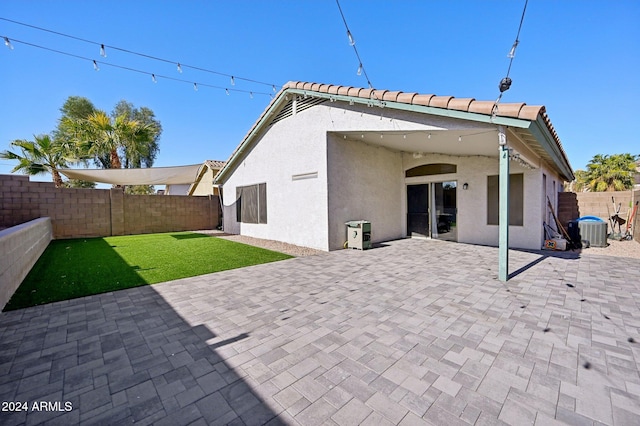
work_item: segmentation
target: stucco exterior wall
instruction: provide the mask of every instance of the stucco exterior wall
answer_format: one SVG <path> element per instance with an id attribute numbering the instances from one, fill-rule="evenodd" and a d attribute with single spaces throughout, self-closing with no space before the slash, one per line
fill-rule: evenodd
<path id="1" fill-rule="evenodd" d="M 382 147 L 377 147 L 356 141 L 343 140 L 334 135 L 329 135 L 327 148 L 329 201 L 329 246 L 331 250 L 342 248 L 346 238 L 346 229 L 345 222 L 351 220 L 367 220 L 371 222 L 373 242 L 386 241 L 403 237 L 402 195 L 403 184 L 402 158 L 400 152 L 394 152 Z"/>
<path id="2" fill-rule="evenodd" d="M 496 138 L 496 157 L 428 154 L 416 159 L 411 152 L 401 152 L 355 140 L 354 133 L 344 137 L 340 132 L 459 130 L 478 129 L 479 123 L 374 107 L 325 102 L 284 119 L 267 128 L 254 143 L 252 149 L 223 184 L 224 224 L 226 232 L 277 240 L 324 250 L 340 249 L 346 236 L 344 221 L 362 219 L 371 221 L 373 242 L 406 237 L 406 184 L 457 180 L 458 242 L 498 246 L 498 225 L 487 225 L 487 176 L 499 174 L 498 143 Z M 510 247 L 539 249 L 543 241 L 543 217 L 546 213 L 541 173 L 547 173 L 547 194 L 551 194 L 554 179 L 556 191 L 561 188 L 558 178 L 539 163 L 531 171 L 511 162 L 511 173 L 522 173 L 524 177 L 524 226 L 510 226 Z M 268 224 L 245 224 L 236 222 L 235 197 L 237 186 L 267 183 Z M 456 174 L 405 179 L 405 169 L 428 163 L 452 163 L 458 166 Z M 292 175 L 316 172 L 318 177 L 295 181 Z M 464 182 L 469 184 L 469 190 L 461 190 Z"/>
<path id="3" fill-rule="evenodd" d="M 311 113 L 315 108 L 276 123 L 265 133 L 244 160 L 224 184 L 223 189 L 224 228 L 225 232 L 281 241 L 322 250 L 328 250 L 327 227 L 327 206 L 326 133 L 327 119 L 320 123 L 314 122 L 314 118 L 323 119 Z M 257 224 L 237 223 L 236 218 L 236 186 L 267 183 L 267 224 Z M 317 173 L 317 177 L 293 181 L 293 175 Z M 305 120 L 304 115 L 312 116 Z"/>
<path id="4" fill-rule="evenodd" d="M 403 156 L 403 178 L 406 170 L 423 164 L 438 163 L 457 164 L 457 173 L 403 179 L 405 183 L 403 190 L 402 215 L 406 218 L 406 185 L 411 184 L 448 181 L 457 181 L 458 237 L 459 242 L 494 246 L 498 245 L 499 232 L 498 225 L 487 225 L 488 195 L 487 180 L 488 176 L 499 174 L 499 159 L 479 156 L 455 156 L 432 154 L 417 159 L 407 152 Z M 540 249 L 543 241 L 542 215 L 543 209 L 540 204 L 543 198 L 542 187 L 542 170 L 538 168 L 531 170 L 526 169 L 513 162 L 510 165 L 510 174 L 522 173 L 524 177 L 523 214 L 523 226 L 510 226 L 509 233 L 510 248 Z M 546 178 L 551 191 L 551 179 L 558 179 L 556 176 Z M 463 183 L 468 183 L 469 187 L 466 191 L 462 189 Z M 406 235 L 406 219 L 404 219 L 404 231 Z"/>

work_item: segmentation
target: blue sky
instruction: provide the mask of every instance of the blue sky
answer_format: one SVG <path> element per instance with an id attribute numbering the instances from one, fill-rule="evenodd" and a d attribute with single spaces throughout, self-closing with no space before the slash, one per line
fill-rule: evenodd
<path id="1" fill-rule="evenodd" d="M 358 65 L 335 0 L 306 0 L 252 1 L 3 1 L 0 17 L 145 54 L 236 76 L 235 87 L 227 77 L 186 68 L 179 75 L 174 64 L 150 60 L 109 48 L 103 59 L 97 46 L 0 20 L 0 35 L 15 40 L 13 51 L 0 44 L 0 150 L 8 149 L 10 141 L 52 131 L 60 115 L 59 109 L 69 95 L 83 96 L 108 113 L 120 99 L 151 108 L 164 127 L 156 166 L 196 164 L 208 159 L 226 160 L 269 102 L 270 87 L 239 80 L 243 77 L 280 86 L 291 80 L 366 87 L 366 79 L 356 74 Z M 640 153 L 637 129 L 637 104 L 640 97 L 640 1 L 564 1 L 530 0 L 511 73 L 513 83 L 502 102 L 525 102 L 531 105 L 545 105 L 574 169 L 584 168 L 594 154 Z M 367 1 L 341 0 L 341 5 L 374 88 L 493 100 L 498 96 L 498 82 L 505 76 L 508 64 L 507 54 L 516 36 L 524 0 L 448 1 Z M 147 72 L 142 74 L 102 65 L 96 73 L 93 63 L 24 45 L 17 40 Z M 160 78 L 153 84 L 150 73 L 201 83 L 197 92 L 192 85 Z M 209 88 L 202 84 L 256 92 L 252 100 L 248 93 Z M 0 159 L 0 173 L 9 173 L 14 163 Z"/>

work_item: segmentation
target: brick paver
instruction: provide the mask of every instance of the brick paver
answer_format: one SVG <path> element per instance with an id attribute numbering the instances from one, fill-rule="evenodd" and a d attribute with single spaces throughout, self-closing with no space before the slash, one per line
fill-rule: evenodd
<path id="1" fill-rule="evenodd" d="M 27 412 L 0 412 L 0 424 L 220 424 L 537 424 L 640 424 L 640 261 L 630 259 L 538 252 L 511 251 L 511 270 L 520 272 L 507 283 L 496 281 L 497 248 L 424 240 L 399 240 L 365 252 L 345 250 L 24 309 L 0 314 L 0 402 L 28 402 Z"/>

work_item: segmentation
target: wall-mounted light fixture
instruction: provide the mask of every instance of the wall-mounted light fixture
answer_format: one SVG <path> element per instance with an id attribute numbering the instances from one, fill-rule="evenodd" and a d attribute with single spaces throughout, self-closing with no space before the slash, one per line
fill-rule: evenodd
<path id="1" fill-rule="evenodd" d="M 462 187 L 464 191 L 465 190 L 468 190 L 469 186 L 469 184 L 468 183 L 464 183 Z"/>

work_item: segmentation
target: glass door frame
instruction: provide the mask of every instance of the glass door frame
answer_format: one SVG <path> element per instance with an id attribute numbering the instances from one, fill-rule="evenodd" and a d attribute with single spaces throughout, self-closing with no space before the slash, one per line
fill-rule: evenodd
<path id="1" fill-rule="evenodd" d="M 438 221 L 436 207 L 436 192 L 435 188 L 437 184 L 442 184 L 452 182 L 456 183 L 455 206 L 455 220 L 453 221 L 457 230 L 458 198 L 458 180 L 455 176 L 449 175 L 449 178 L 445 178 L 442 174 L 437 176 L 432 176 L 432 179 L 424 178 L 425 177 L 405 179 L 403 195 L 404 227 L 404 235 L 408 238 L 447 239 L 445 238 L 439 238 L 438 227 Z M 428 209 L 429 215 L 428 236 L 420 237 L 421 236 L 412 237 L 409 233 L 409 227 L 408 218 L 409 210 L 408 187 L 414 185 L 424 185 L 428 184 Z M 455 237 L 447 240 L 452 241 L 457 241 L 457 231 Z"/>

